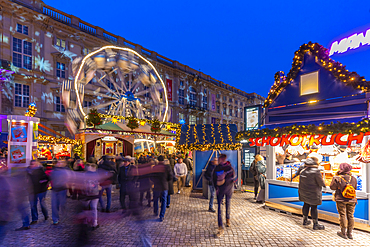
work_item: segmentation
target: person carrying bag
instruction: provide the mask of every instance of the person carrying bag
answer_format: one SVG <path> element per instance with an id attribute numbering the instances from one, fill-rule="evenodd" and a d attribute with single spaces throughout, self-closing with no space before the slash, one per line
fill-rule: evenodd
<path id="1" fill-rule="evenodd" d="M 356 196 L 357 182 L 356 178 L 351 175 L 352 165 L 345 163 L 339 165 L 339 170 L 333 178 L 330 185 L 330 189 L 335 190 L 333 197 L 337 205 L 337 209 L 340 217 L 340 225 L 341 231 L 337 231 L 337 235 L 346 239 L 353 239 L 352 231 L 354 227 L 354 212 L 357 200 Z M 346 224 L 346 216 L 347 218 L 347 227 Z"/>

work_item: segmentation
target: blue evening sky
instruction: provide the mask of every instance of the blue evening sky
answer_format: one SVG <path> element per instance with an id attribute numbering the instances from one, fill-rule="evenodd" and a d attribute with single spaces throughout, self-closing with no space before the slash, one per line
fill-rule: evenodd
<path id="1" fill-rule="evenodd" d="M 316 0 L 304 1 L 290 0 L 284 1 L 268 0 L 260 1 L 238 0 L 221 1 L 199 0 L 154 0 L 150 1 L 144 0 L 65 0 L 61 1 L 49 0 L 44 0 L 45 3 L 64 12 L 74 15 L 89 23 L 103 28 L 132 42 L 137 43 L 148 49 L 208 74 L 214 78 L 236 87 L 247 92 L 255 92 L 265 97 L 273 83 L 274 73 L 281 70 L 288 74 L 294 53 L 302 44 L 310 41 L 319 43 L 328 48 L 333 41 L 346 37 L 356 32 L 364 31 L 370 28 L 370 1 L 344 0 Z M 332 56 L 333 59 L 341 62 L 351 71 L 355 71 L 370 81 L 370 45 L 346 53 Z"/>

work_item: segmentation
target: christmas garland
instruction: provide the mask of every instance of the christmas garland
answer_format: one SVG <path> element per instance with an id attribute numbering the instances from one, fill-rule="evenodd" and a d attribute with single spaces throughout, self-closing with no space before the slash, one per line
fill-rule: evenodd
<path id="1" fill-rule="evenodd" d="M 153 121 L 152 119 L 151 127 L 151 131 L 155 133 L 160 132 L 161 128 L 161 124 L 159 120 L 158 119 L 154 119 Z"/>
<path id="2" fill-rule="evenodd" d="M 350 85 L 356 89 L 361 90 L 367 92 L 369 91 L 368 83 L 365 78 L 360 76 L 355 72 L 349 72 L 344 65 L 340 63 L 335 61 L 329 57 L 329 50 L 317 43 L 310 42 L 307 44 L 303 44 L 300 49 L 296 51 L 293 60 L 292 67 L 290 71 L 285 78 L 284 72 L 277 72 L 275 75 L 275 83 L 271 88 L 267 98 L 264 103 L 265 108 L 269 106 L 276 97 L 280 94 L 282 90 L 296 78 L 302 66 L 305 54 L 309 52 L 317 58 L 317 63 L 318 63 L 327 70 L 332 72 L 335 77 L 346 85 Z"/>
<path id="3" fill-rule="evenodd" d="M 125 125 L 128 127 L 132 130 L 138 128 L 139 124 L 138 126 L 138 121 L 134 118 L 132 117 L 130 117 L 125 120 L 128 120 L 128 123 Z"/>
<path id="4" fill-rule="evenodd" d="M 99 114 L 96 109 L 90 109 L 90 112 L 88 113 L 88 117 L 86 121 L 87 125 L 93 125 L 95 129 L 96 124 L 97 125 L 101 125 L 102 121 L 101 123 L 101 118 Z"/>
<path id="5" fill-rule="evenodd" d="M 358 134 L 362 132 L 370 132 L 369 119 L 364 119 L 356 123 L 341 123 L 339 122 L 335 123 L 331 122 L 330 124 L 325 125 L 323 123 L 317 126 L 312 124 L 308 125 L 294 125 L 282 127 L 278 127 L 273 129 L 266 128 L 262 129 L 246 131 L 238 132 L 235 138 L 238 141 L 249 140 L 249 138 L 255 138 L 267 136 L 276 137 L 280 137 L 287 134 L 294 135 L 316 135 L 320 134 L 325 135 L 330 135 L 339 133 L 346 134 Z"/>

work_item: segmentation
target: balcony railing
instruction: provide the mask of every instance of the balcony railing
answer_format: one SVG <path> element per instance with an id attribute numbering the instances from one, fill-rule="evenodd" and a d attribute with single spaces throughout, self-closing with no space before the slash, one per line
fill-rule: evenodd
<path id="1" fill-rule="evenodd" d="M 206 108 L 191 104 L 187 104 L 186 109 L 190 109 L 200 111 L 206 111 L 207 109 Z"/>
<path id="2" fill-rule="evenodd" d="M 68 24 L 71 24 L 71 18 L 61 13 L 60 13 L 53 9 L 44 6 L 43 9 L 43 14 L 47 15 L 55 19 Z"/>
<path id="3" fill-rule="evenodd" d="M 79 22 L 79 26 L 80 30 L 84 31 L 90 34 L 96 35 L 96 28 L 92 27 L 91 26 L 81 22 Z"/>

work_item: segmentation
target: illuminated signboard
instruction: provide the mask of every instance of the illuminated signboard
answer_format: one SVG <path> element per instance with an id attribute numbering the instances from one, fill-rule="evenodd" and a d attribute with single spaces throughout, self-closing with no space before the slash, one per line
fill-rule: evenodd
<path id="1" fill-rule="evenodd" d="M 260 127 L 261 111 L 261 105 L 256 105 L 258 106 L 254 106 L 246 107 L 244 108 L 245 116 L 245 130 L 252 130 L 257 129 Z"/>
<path id="2" fill-rule="evenodd" d="M 344 53 L 352 49 L 356 49 L 362 46 L 366 45 L 370 45 L 370 29 L 360 33 L 356 33 L 339 41 L 336 41 L 331 44 L 330 51 L 330 56 L 335 54 L 338 53 Z"/>

